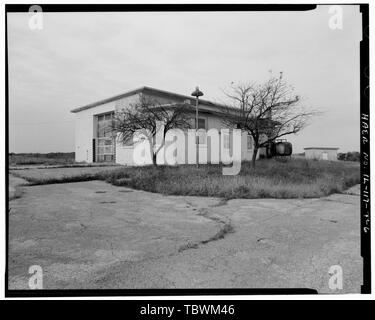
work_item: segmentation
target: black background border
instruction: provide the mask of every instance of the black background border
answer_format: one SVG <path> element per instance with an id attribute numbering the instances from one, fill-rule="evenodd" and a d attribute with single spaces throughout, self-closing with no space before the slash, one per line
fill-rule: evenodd
<path id="1" fill-rule="evenodd" d="M 9 183 L 8 171 L 9 165 L 9 117 L 8 62 L 7 13 L 18 12 L 28 12 L 31 5 L 19 4 L 6 4 L 5 9 L 5 134 L 5 152 L 6 228 L 6 250 L 5 297 L 77 297 L 82 296 L 86 297 L 99 296 L 150 296 L 223 295 L 274 295 L 297 294 L 316 294 L 317 290 L 306 288 L 265 289 L 257 288 L 241 289 L 237 288 L 229 289 L 120 289 L 108 290 L 104 289 L 82 290 L 9 290 L 8 285 L 9 207 L 9 199 L 8 195 Z M 134 12 L 183 11 L 298 11 L 314 10 L 318 4 L 123 4 L 41 4 L 43 12 Z M 371 294 L 371 240 L 370 217 L 370 181 L 363 183 L 363 177 L 370 174 L 370 136 L 368 127 L 367 131 L 361 130 L 361 139 L 360 149 L 361 157 L 361 211 L 361 255 L 363 259 L 363 284 L 361 288 L 361 293 Z M 362 30 L 363 38 L 360 44 L 360 88 L 361 92 L 360 99 L 360 119 L 361 129 L 364 125 L 362 115 L 367 115 L 365 122 L 369 125 L 370 114 L 369 99 L 369 4 L 353 4 L 359 6 L 362 14 Z M 351 4 L 339 4 L 345 6 Z"/>

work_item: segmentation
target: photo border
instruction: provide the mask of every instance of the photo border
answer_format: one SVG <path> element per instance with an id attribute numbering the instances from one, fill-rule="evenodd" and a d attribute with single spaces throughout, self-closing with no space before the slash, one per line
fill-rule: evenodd
<path id="1" fill-rule="evenodd" d="M 7 13 L 28 13 L 31 5 L 21 4 L 5 4 L 5 11 L 5 140 L 5 187 L 6 213 L 5 217 L 6 229 L 6 240 L 5 293 L 5 297 L 82 297 L 105 296 L 159 296 L 204 295 L 285 295 L 318 294 L 317 290 L 306 288 L 251 288 L 173 289 L 90 289 L 84 290 L 74 289 L 64 290 L 66 289 L 14 290 L 8 288 L 9 244 L 9 161 L 9 117 L 8 46 Z M 367 294 L 371 293 L 371 243 L 370 214 L 370 133 L 369 126 L 370 122 L 369 105 L 369 4 L 341 4 L 342 6 L 357 5 L 362 13 L 362 39 L 360 43 L 360 125 L 361 131 L 360 140 L 360 171 L 361 181 L 360 185 L 361 255 L 363 259 L 363 284 L 361 288 L 361 293 Z M 199 11 L 203 12 L 220 11 L 299 11 L 313 10 L 320 4 L 40 4 L 44 12 L 168 12 L 181 11 L 190 12 Z"/>

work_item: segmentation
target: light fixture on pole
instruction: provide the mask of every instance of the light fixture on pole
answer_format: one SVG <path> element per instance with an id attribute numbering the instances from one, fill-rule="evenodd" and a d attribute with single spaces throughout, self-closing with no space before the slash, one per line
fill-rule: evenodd
<path id="1" fill-rule="evenodd" d="M 203 96 L 203 92 L 200 91 L 198 85 L 193 93 L 192 91 L 192 96 L 196 97 L 196 117 L 195 121 L 196 137 L 196 166 L 199 167 L 199 138 L 197 132 L 198 134 L 198 111 L 199 97 L 202 96 Z"/>

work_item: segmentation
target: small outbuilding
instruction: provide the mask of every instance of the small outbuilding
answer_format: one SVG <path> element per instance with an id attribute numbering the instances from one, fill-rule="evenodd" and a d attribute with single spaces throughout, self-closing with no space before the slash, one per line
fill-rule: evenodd
<path id="1" fill-rule="evenodd" d="M 337 150 L 340 148 L 332 147 L 306 147 L 308 148 L 304 148 L 305 152 L 305 158 L 308 159 L 324 160 L 333 161 L 337 161 Z"/>

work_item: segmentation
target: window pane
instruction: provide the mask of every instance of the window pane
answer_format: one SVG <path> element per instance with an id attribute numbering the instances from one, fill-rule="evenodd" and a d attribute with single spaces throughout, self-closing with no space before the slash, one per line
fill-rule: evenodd
<path id="1" fill-rule="evenodd" d="M 206 129 L 206 119 L 200 118 L 198 120 L 198 129 Z"/>
<path id="2" fill-rule="evenodd" d="M 113 156 L 111 155 L 105 155 L 104 158 L 105 156 L 105 161 L 109 161 L 107 162 L 113 161 Z"/>
<path id="3" fill-rule="evenodd" d="M 105 130 L 104 129 L 100 129 L 98 132 L 98 137 L 101 137 L 99 138 L 104 137 L 105 137 Z"/>

